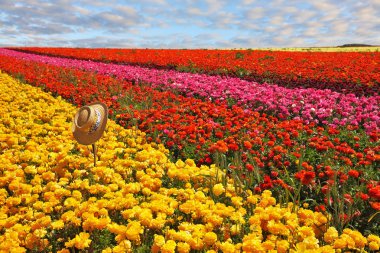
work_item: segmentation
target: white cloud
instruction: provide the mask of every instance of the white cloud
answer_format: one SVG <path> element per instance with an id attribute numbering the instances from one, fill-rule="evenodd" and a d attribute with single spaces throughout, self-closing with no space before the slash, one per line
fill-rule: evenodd
<path id="1" fill-rule="evenodd" d="M 199 8 L 193 7 L 189 7 L 187 10 L 187 14 L 192 15 L 198 16 L 207 15 L 207 13 L 206 13 Z"/>
<path id="2" fill-rule="evenodd" d="M 348 22 L 345 20 L 336 20 L 331 23 L 331 28 L 333 32 L 338 34 L 341 35 L 347 34 L 347 31 L 348 33 L 350 27 Z"/>
<path id="3" fill-rule="evenodd" d="M 221 12 L 215 17 L 217 18 L 209 18 L 213 21 L 212 26 L 213 26 L 220 29 L 226 29 L 233 28 L 234 25 L 238 24 L 238 22 L 234 13 L 225 12 Z"/>
<path id="4" fill-rule="evenodd" d="M 244 12 L 244 18 L 248 19 L 249 20 L 254 20 L 259 19 L 265 16 L 265 8 L 263 7 L 255 7 L 257 8 L 252 8 Z"/>
<path id="5" fill-rule="evenodd" d="M 241 4 L 246 5 L 250 5 L 256 2 L 256 0 L 242 0 L 241 3 Z"/>
<path id="6" fill-rule="evenodd" d="M 218 11 L 224 7 L 224 5 L 223 1 L 217 0 L 206 0 L 205 2 L 207 3 L 208 7 L 208 8 L 207 12 L 210 13 L 214 13 Z"/>
<path id="7" fill-rule="evenodd" d="M 102 46 L 164 47 L 203 47 L 228 47 L 239 48 L 243 47 L 302 46 L 335 45 L 350 43 L 380 44 L 380 0 L 357 1 L 353 0 L 338 1 L 328 0 L 311 1 L 291 0 L 275 0 L 266 2 L 254 0 L 229 1 L 225 0 L 132 0 L 128 1 L 116 0 L 84 0 L 80 1 L 68 0 L 34 0 L 12 1 L 0 0 L 0 45 L 7 45 L 12 42 L 16 45 L 32 44 L 36 45 L 97 46 Z"/>
<path id="8" fill-rule="evenodd" d="M 118 5 L 115 9 L 116 11 L 126 15 L 129 17 L 137 17 L 139 16 L 138 11 L 134 8 L 130 6 L 125 6 Z"/>
<path id="9" fill-rule="evenodd" d="M 77 14 L 86 16 L 91 14 L 91 11 L 88 9 L 78 6 L 73 6 L 73 11 L 79 13 Z"/>
<path id="10" fill-rule="evenodd" d="M 271 18 L 270 21 L 271 24 L 276 25 L 282 26 L 284 22 L 284 17 L 282 16 L 275 16 Z"/>
<path id="11" fill-rule="evenodd" d="M 282 27 L 283 28 L 278 31 L 278 35 L 286 37 L 288 37 L 292 35 L 294 31 L 294 28 L 290 25 L 286 25 Z"/>
<path id="12" fill-rule="evenodd" d="M 299 24 L 302 24 L 316 17 L 317 16 L 317 12 L 316 11 L 308 10 L 303 10 L 295 14 L 294 21 Z"/>

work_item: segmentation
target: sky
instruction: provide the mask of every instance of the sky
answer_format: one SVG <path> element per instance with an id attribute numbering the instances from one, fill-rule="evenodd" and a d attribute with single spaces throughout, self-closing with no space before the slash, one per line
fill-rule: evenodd
<path id="1" fill-rule="evenodd" d="M 321 0 L 309 1 L 287 0 L 237 0 L 233 1 L 221 0 L 133 0 L 129 1 L 113 0 L 102 1 L 94 0 L 58 0 L 54 1 L 38 0 L 19 1 L 13 0 L 0 0 L 0 47 L 9 46 L 73 47 L 162 48 L 244 48 L 293 47 L 310 47 L 333 46 L 355 43 L 361 43 L 380 46 L 380 0 L 361 1 L 357 0 Z"/>

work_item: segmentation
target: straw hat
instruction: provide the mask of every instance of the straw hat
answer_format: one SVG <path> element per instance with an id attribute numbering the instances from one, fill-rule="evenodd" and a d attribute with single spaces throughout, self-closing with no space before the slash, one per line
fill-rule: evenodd
<path id="1" fill-rule="evenodd" d="M 73 121 L 72 130 L 74 137 L 80 144 L 87 145 L 92 144 L 99 140 L 103 133 L 105 129 L 107 121 L 108 115 L 108 109 L 106 105 L 100 102 L 96 102 L 85 106 L 81 107 L 75 115 Z"/>

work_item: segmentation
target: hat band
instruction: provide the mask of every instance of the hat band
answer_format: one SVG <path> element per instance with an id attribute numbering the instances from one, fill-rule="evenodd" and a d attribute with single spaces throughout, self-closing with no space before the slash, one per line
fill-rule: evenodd
<path id="1" fill-rule="evenodd" d="M 97 130 L 100 125 L 101 119 L 101 114 L 99 110 L 95 108 L 94 111 L 95 109 L 96 118 L 97 118 L 95 123 L 91 126 L 89 131 L 88 134 L 91 134 Z"/>

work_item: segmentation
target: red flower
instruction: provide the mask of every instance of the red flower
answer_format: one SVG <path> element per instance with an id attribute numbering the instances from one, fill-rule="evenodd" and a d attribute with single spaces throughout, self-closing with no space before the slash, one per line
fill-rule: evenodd
<path id="1" fill-rule="evenodd" d="M 271 171 L 271 175 L 273 178 L 277 178 L 279 174 L 279 173 L 275 171 Z"/>
<path id="2" fill-rule="evenodd" d="M 370 202 L 371 207 L 376 210 L 379 211 L 380 211 L 380 202 Z"/>
<path id="3" fill-rule="evenodd" d="M 348 173 L 348 175 L 354 178 L 358 178 L 360 174 L 357 170 L 350 170 Z"/>
<path id="4" fill-rule="evenodd" d="M 207 164 L 211 164 L 212 163 L 212 159 L 210 157 L 206 157 L 205 162 Z"/>
<path id="5" fill-rule="evenodd" d="M 250 172 L 252 172 L 254 169 L 253 165 L 251 164 L 246 164 L 246 169 Z"/>
<path id="6" fill-rule="evenodd" d="M 260 184 L 260 188 L 264 190 L 265 189 L 269 189 L 273 188 L 273 183 L 270 177 L 268 176 L 270 175 L 265 175 L 264 178 L 264 183 Z"/>
<path id="7" fill-rule="evenodd" d="M 313 182 L 313 181 L 315 177 L 316 176 L 314 171 L 309 171 L 301 170 L 295 174 L 296 179 L 300 180 L 303 185 L 307 185 Z"/>
<path id="8" fill-rule="evenodd" d="M 174 142 L 172 141 L 167 141 L 166 144 L 168 148 L 169 146 L 169 148 L 173 146 L 174 144 Z"/>
<path id="9" fill-rule="evenodd" d="M 228 144 L 228 149 L 234 151 L 235 151 L 239 150 L 239 146 L 237 144 L 233 143 L 232 144 Z"/>
<path id="10" fill-rule="evenodd" d="M 326 207 L 323 205 L 319 205 L 315 207 L 315 211 L 319 212 L 323 212 L 326 211 Z"/>
<path id="11" fill-rule="evenodd" d="M 356 195 L 359 197 L 364 201 L 367 201 L 369 199 L 369 195 L 362 192 L 360 192 Z"/>
<path id="12" fill-rule="evenodd" d="M 219 131 L 220 132 L 216 132 L 215 135 L 216 137 L 220 139 L 221 138 L 223 138 L 223 133 Z"/>
<path id="13" fill-rule="evenodd" d="M 348 175 L 342 173 L 340 176 L 340 180 L 338 181 L 342 184 L 345 183 L 348 179 Z"/>
<path id="14" fill-rule="evenodd" d="M 376 200 L 380 200 L 380 185 L 377 186 L 373 188 L 369 189 L 368 193 L 370 197 L 376 199 Z"/>
<path id="15" fill-rule="evenodd" d="M 330 190 L 331 190 L 330 185 L 327 184 L 325 185 L 321 188 L 322 193 L 326 195 Z"/>
<path id="16" fill-rule="evenodd" d="M 344 194 L 344 201 L 347 203 L 352 204 L 353 203 L 353 199 L 350 194 Z"/>
<path id="17" fill-rule="evenodd" d="M 248 141 L 244 141 L 244 143 L 243 144 L 246 149 L 251 149 L 252 148 L 252 144 Z"/>
<path id="18" fill-rule="evenodd" d="M 315 172 L 313 171 L 307 171 L 304 176 L 302 182 L 304 184 L 308 184 L 312 182 L 312 181 L 315 177 Z"/>

